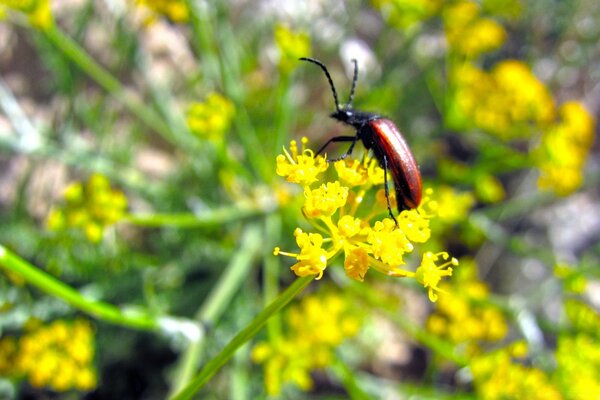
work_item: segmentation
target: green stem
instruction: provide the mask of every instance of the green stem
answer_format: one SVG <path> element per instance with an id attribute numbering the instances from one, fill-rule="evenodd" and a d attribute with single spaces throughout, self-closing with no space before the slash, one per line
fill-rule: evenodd
<path id="1" fill-rule="evenodd" d="M 264 287 L 263 294 L 263 298 L 264 304 L 269 304 L 275 299 L 279 291 L 279 284 L 281 264 L 278 257 L 272 257 L 272 248 L 268 248 L 275 243 L 279 242 L 279 238 L 281 233 L 281 215 L 273 213 L 266 218 L 266 241 L 267 245 L 265 249 L 264 272 L 263 283 Z M 273 340 L 281 336 L 281 319 L 279 313 L 267 321 L 267 329 L 270 340 Z"/>
<path id="2" fill-rule="evenodd" d="M 197 215 L 189 213 L 161 214 L 132 214 L 126 215 L 123 221 L 129 223 L 141 226 L 148 227 L 174 226 L 181 228 L 192 228 L 219 225 L 258 215 L 265 214 L 271 211 L 275 207 L 270 205 L 262 206 L 254 204 L 237 204 L 216 209 Z"/>
<path id="3" fill-rule="evenodd" d="M 260 227 L 257 223 L 247 227 L 242 237 L 241 247 L 225 270 L 197 313 L 195 319 L 208 326 L 214 326 L 229 304 L 234 295 L 245 280 L 252 265 L 262 246 Z M 204 345 L 204 336 L 201 336 L 188 347 L 181 358 L 180 364 L 177 369 L 176 380 L 171 391 L 171 396 L 179 392 L 188 384 L 195 371 L 202 354 Z"/>
<path id="4" fill-rule="evenodd" d="M 162 119 L 157 117 L 156 113 L 126 91 L 119 81 L 115 78 L 86 53 L 77 43 L 58 28 L 54 26 L 52 28 L 42 31 L 50 41 L 57 48 L 96 82 L 119 101 L 129 109 L 129 111 L 137 117 L 150 128 L 161 134 L 166 139 L 173 142 L 173 135 L 171 129 Z"/>
<path id="5" fill-rule="evenodd" d="M 359 385 L 356 378 L 356 373 L 350 368 L 339 358 L 335 358 L 333 363 L 331 366 L 334 373 L 342 382 L 351 400 L 367 400 L 372 397 L 364 391 Z"/>
<path id="6" fill-rule="evenodd" d="M 113 305 L 103 302 L 87 298 L 77 291 L 77 290 L 34 266 L 9 250 L 0 244 L 0 267 L 23 278 L 28 283 L 36 287 L 45 293 L 63 300 L 75 308 L 101 320 L 110 323 L 143 330 L 156 330 L 159 326 L 159 321 L 152 316 L 137 312 L 128 313 Z"/>
<path id="7" fill-rule="evenodd" d="M 233 355 L 242 345 L 254 337 L 262 328 L 268 319 L 278 312 L 306 287 L 316 276 L 312 275 L 296 279 L 284 292 L 260 313 L 239 333 L 227 344 L 223 350 L 212 359 L 206 363 L 204 367 L 196 377 L 178 394 L 172 400 L 176 400 L 191 399 L 197 391 L 203 387 L 209 380 Z"/>

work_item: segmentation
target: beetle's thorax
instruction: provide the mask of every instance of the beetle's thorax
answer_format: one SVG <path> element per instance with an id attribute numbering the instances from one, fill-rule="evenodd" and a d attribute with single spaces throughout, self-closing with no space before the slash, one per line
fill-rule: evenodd
<path id="1" fill-rule="evenodd" d="M 366 112 L 355 110 L 350 107 L 343 107 L 330 114 L 330 117 L 348 125 L 352 125 L 355 129 L 359 130 L 371 121 L 381 118 L 378 114 Z"/>

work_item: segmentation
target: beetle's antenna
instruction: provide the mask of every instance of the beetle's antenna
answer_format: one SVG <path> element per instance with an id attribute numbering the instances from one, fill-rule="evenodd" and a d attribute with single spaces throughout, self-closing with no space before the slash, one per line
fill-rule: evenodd
<path id="1" fill-rule="evenodd" d="M 350 60 L 354 63 L 354 74 L 348 102 L 348 107 L 351 107 L 352 105 L 354 94 L 358 76 L 358 69 L 357 60 L 355 59 Z"/>
<path id="2" fill-rule="evenodd" d="M 333 93 L 335 104 L 336 110 L 338 111 L 340 110 L 339 106 L 339 102 L 336 90 L 332 79 L 326 67 L 323 63 L 318 60 L 312 58 L 304 57 L 303 57 L 298 60 L 300 60 L 307 61 L 317 65 L 323 70 L 327 78 Z"/>

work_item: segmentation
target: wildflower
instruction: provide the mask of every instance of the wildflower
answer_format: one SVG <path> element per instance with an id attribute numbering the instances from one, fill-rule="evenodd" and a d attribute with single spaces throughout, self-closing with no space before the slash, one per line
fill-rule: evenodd
<path id="1" fill-rule="evenodd" d="M 50 324 L 35 326 L 18 340 L 7 336 L 0 341 L 0 369 L 4 373 L 16 376 L 25 376 L 34 387 L 48 387 L 56 391 L 63 392 L 73 389 L 87 391 L 95 388 L 97 379 L 93 364 L 94 352 L 93 331 L 91 326 L 87 321 L 81 320 L 70 321 L 58 320 Z M 6 360 L 8 356 L 11 361 L 10 365 L 4 364 L 1 360 Z"/>
<path id="2" fill-rule="evenodd" d="M 440 265 L 435 264 L 441 259 L 448 259 L 447 253 L 426 253 L 420 267 L 414 272 L 402 269 L 405 254 L 413 252 L 416 243 L 424 243 L 430 238 L 431 232 L 429 226 L 430 219 L 434 216 L 435 202 L 431 200 L 432 190 L 426 190 L 420 206 L 415 209 L 402 211 L 397 219 L 398 225 L 390 218 L 376 219 L 383 214 L 387 215 L 386 201 L 381 189 L 374 198 L 367 191 L 376 183 L 381 183 L 383 172 L 372 159 L 365 159 L 361 162 L 346 160 L 335 162 L 335 169 L 339 178 L 323 184 L 316 188 L 311 187 L 328 166 L 323 157 L 314 155 L 311 150 L 303 149 L 299 155 L 296 141 L 291 141 L 291 154 L 284 148 L 284 155 L 277 156 L 277 172 L 289 181 L 303 185 L 305 201 L 302 209 L 304 216 L 320 233 L 307 233 L 297 228 L 295 234 L 297 243 L 300 249 L 299 253 L 283 252 L 277 247 L 274 254 L 294 257 L 298 262 L 291 267 L 298 276 L 315 275 L 320 279 L 330 261 L 340 254 L 344 255 L 344 270 L 349 277 L 359 281 L 363 281 L 369 267 L 389 276 L 414 278 L 429 290 L 431 301 L 437 298 L 438 283 L 445 276 L 450 276 L 453 269 L 448 267 L 457 263 L 454 258 Z"/>
<path id="3" fill-rule="evenodd" d="M 559 110 L 560 120 L 555 124 L 549 127 L 543 134 L 540 145 L 536 152 L 536 158 L 540 171 L 540 176 L 538 180 L 538 186 L 542 189 L 549 189 L 562 196 L 568 195 L 581 186 L 583 180 L 582 173 L 586 158 L 592 146 L 594 137 L 595 123 L 593 118 L 579 102 L 567 102 L 561 106 Z"/>
<path id="4" fill-rule="evenodd" d="M 372 0 L 372 4 L 380 11 L 389 24 L 400 30 L 404 30 L 413 29 L 426 20 L 430 18 L 438 12 L 444 4 L 444 0 Z"/>
<path id="5" fill-rule="evenodd" d="M 449 257 L 448 253 L 442 252 L 435 254 L 427 251 L 423 256 L 422 262 L 415 272 L 415 279 L 426 288 L 428 288 L 428 295 L 431 302 L 436 302 L 438 298 L 437 291 L 440 291 L 439 284 L 443 276 L 452 276 L 452 269 L 449 265 L 457 266 L 458 262 L 456 258 L 452 258 L 445 263 L 438 265 L 435 263 L 441 258 L 446 261 Z"/>
<path id="6" fill-rule="evenodd" d="M 555 355 L 557 367 L 554 373 L 554 381 L 563 388 L 563 393 L 568 394 L 566 398 L 573 400 L 581 400 L 593 398 L 600 394 L 600 378 L 598 372 L 600 369 L 600 349 L 597 344 L 597 337 L 582 333 L 571 335 L 564 334 L 559 337 Z"/>
<path id="7" fill-rule="evenodd" d="M 475 58 L 482 53 L 491 51 L 500 47 L 506 39 L 506 33 L 501 25 L 492 19 L 480 17 L 480 6 L 473 1 L 463 0 L 449 6 L 444 9 L 444 21 L 446 38 L 452 51 L 471 58 Z"/>
<path id="8" fill-rule="evenodd" d="M 83 231 L 89 241 L 96 243 L 102 239 L 104 229 L 120 220 L 124 215 L 127 204 L 127 199 L 123 193 L 110 187 L 110 183 L 107 178 L 100 174 L 93 174 L 85 185 L 80 182 L 74 183 L 67 187 L 64 193 L 65 205 L 52 211 L 48 217 L 47 224 L 50 230 L 59 231 L 71 228 Z"/>
<path id="9" fill-rule="evenodd" d="M 161 15 L 166 17 L 173 22 L 178 23 L 186 23 L 189 19 L 189 10 L 185 0 L 136 0 L 136 3 L 140 6 L 144 7 L 153 13 L 152 17 L 147 18 L 146 23 L 148 24 L 153 23 L 156 17 Z"/>
<path id="10" fill-rule="evenodd" d="M 476 391 L 481 398 L 493 400 L 523 398 L 545 400 L 558 400 L 562 399 L 560 392 L 548 375 L 540 369 L 519 364 L 513 358 L 521 356 L 521 343 L 471 358 L 470 366 Z"/>
<path id="11" fill-rule="evenodd" d="M 548 124 L 553 120 L 555 113 L 554 102 L 547 88 L 532 73 L 529 67 L 520 61 L 512 60 L 505 60 L 495 65 L 489 73 L 469 63 L 462 64 L 451 73 L 451 81 L 454 87 L 454 100 L 449 118 L 452 125 L 463 130 L 470 127 L 479 128 L 504 140 L 510 140 L 530 136 L 535 128 Z"/>
<path id="12" fill-rule="evenodd" d="M 459 192 L 448 186 L 441 186 L 436 189 L 437 197 L 437 214 L 440 220 L 447 224 L 455 224 L 466 218 L 468 212 L 475 203 L 475 198 L 471 192 Z"/>
<path id="13" fill-rule="evenodd" d="M 276 159 L 277 166 L 276 173 L 280 176 L 285 177 L 288 182 L 295 183 L 304 186 L 309 185 L 317 181 L 317 176 L 326 170 L 328 166 L 325 156 L 315 156 L 312 150 L 305 148 L 307 141 L 304 137 L 302 143 L 302 150 L 299 154 L 296 141 L 291 141 L 290 146 L 290 153 L 284 148 L 284 155 L 278 155 Z"/>
<path id="14" fill-rule="evenodd" d="M 306 297 L 298 303 L 286 309 L 284 313 L 284 327 L 283 334 L 266 342 L 257 343 L 251 352 L 253 361 L 263 365 L 266 391 L 271 396 L 277 396 L 285 384 L 292 384 L 304 391 L 310 390 L 314 385 L 310 374 L 313 370 L 325 368 L 331 364 L 334 359 L 334 350 L 347 339 L 355 335 L 358 331 L 361 324 L 361 317 L 357 308 L 350 303 L 349 299 L 336 294 L 321 291 Z"/>
<path id="15" fill-rule="evenodd" d="M 460 273 L 453 279 L 452 284 L 441 284 L 439 294 L 440 298 L 435 307 L 435 311 L 429 317 L 427 321 L 427 327 L 431 332 L 456 344 L 465 348 L 465 353 L 472 356 L 482 353 L 481 345 L 485 342 L 495 342 L 504 338 L 508 330 L 508 325 L 501 311 L 487 300 L 489 296 L 489 288 L 485 283 L 478 280 L 476 276 L 476 265 L 471 261 L 467 260 L 461 263 Z"/>
<path id="16" fill-rule="evenodd" d="M 54 21 L 50 6 L 50 0 L 0 0 L 0 9 L 6 7 L 23 13 L 27 15 L 31 25 L 42 30 L 50 29 L 54 25 Z"/>
<path id="17" fill-rule="evenodd" d="M 311 52 L 310 47 L 310 38 L 306 32 L 302 31 L 295 32 L 284 25 L 279 24 L 275 28 L 275 40 L 279 54 L 279 59 L 278 66 L 280 71 L 284 74 L 288 74 L 296 67 L 297 61 L 300 57 L 304 57 Z"/>
<path id="18" fill-rule="evenodd" d="M 187 112 L 187 122 L 191 132 L 199 137 L 208 139 L 214 141 L 221 141 L 223 137 L 230 129 L 235 113 L 235 107 L 231 101 L 218 93 L 213 92 L 209 94 L 204 102 L 196 102 L 191 104 Z"/>

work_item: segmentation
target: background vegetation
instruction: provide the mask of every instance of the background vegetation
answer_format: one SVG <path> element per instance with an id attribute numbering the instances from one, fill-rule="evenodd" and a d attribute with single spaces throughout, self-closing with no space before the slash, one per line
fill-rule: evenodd
<path id="1" fill-rule="evenodd" d="M 600 3 L 593 0 L 520 2 L 516 0 L 403 0 L 278 2 L 274 1 L 94 1 L 0 0 L 0 289 L 0 397 L 5 398 L 302 398 L 377 398 L 592 399 L 600 397 L 599 296 L 600 174 L 595 122 L 600 110 Z M 330 137 L 353 132 L 327 118 L 334 106 L 327 80 L 316 66 L 297 60 L 308 55 L 327 63 L 343 103 L 349 91 L 354 58 L 360 68 L 354 106 L 388 116 L 402 130 L 419 164 L 426 191 L 423 207 L 402 216 L 404 231 L 373 221 L 387 217 L 377 170 L 358 144 L 346 171 L 321 173 L 313 152 Z M 304 200 L 330 193 L 319 185 L 330 180 L 347 186 L 350 172 L 366 177 L 350 190 L 327 216 Z M 350 241 L 352 227 L 369 230 L 360 241 Z M 322 225 L 332 214 L 340 224 Z M 332 156 L 346 148 L 332 147 Z"/>

